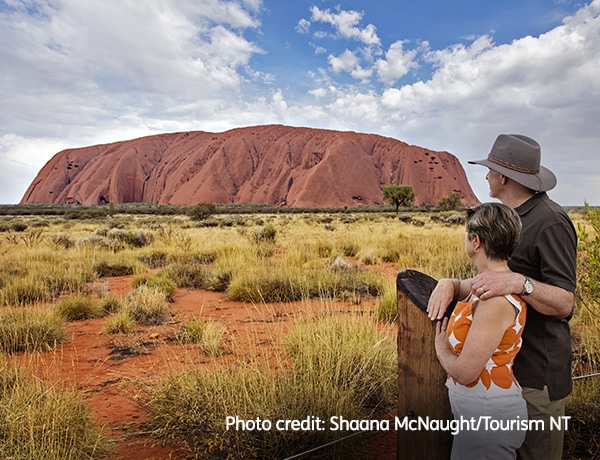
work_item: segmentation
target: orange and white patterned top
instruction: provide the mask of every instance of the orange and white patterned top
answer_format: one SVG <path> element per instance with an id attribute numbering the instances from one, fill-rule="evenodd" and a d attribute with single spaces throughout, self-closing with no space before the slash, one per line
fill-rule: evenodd
<path id="1" fill-rule="evenodd" d="M 506 390 L 516 390 L 520 391 L 520 387 L 512 371 L 514 359 L 522 344 L 522 334 L 526 316 L 526 304 L 519 296 L 508 295 L 504 296 L 515 308 L 517 313 L 515 320 L 506 330 L 497 348 L 484 367 L 478 378 L 470 384 L 464 386 L 455 381 L 452 377 L 449 377 L 446 384 L 449 388 L 454 387 L 467 387 L 471 395 L 478 394 L 490 396 L 494 393 L 500 392 L 505 394 Z M 457 303 L 448 324 L 447 332 L 452 350 L 457 356 L 461 352 L 473 319 L 473 306 L 479 302 L 478 298 L 473 296 L 469 301 Z"/>

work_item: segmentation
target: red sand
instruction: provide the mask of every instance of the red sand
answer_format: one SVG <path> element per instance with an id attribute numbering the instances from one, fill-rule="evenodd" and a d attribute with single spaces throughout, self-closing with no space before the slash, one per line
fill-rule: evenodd
<path id="1" fill-rule="evenodd" d="M 169 323 L 159 326 L 141 327 L 137 333 L 129 336 L 101 334 L 104 318 L 69 323 L 70 338 L 53 353 L 16 356 L 19 362 L 33 367 L 35 373 L 46 380 L 77 388 L 83 395 L 100 423 L 105 425 L 118 443 L 117 450 L 108 460 L 182 459 L 174 447 L 156 446 L 144 427 L 150 416 L 145 406 L 147 388 L 158 376 L 216 362 L 273 353 L 280 344 L 280 339 L 309 308 L 306 304 L 287 303 L 263 305 L 258 308 L 242 303 L 228 301 L 224 294 L 205 291 L 191 291 L 180 289 L 176 293 L 171 304 L 172 319 Z M 195 316 L 214 318 L 224 324 L 228 330 L 227 347 L 231 353 L 218 358 L 208 358 L 198 345 L 182 345 L 170 341 L 185 322 Z M 369 458 L 381 460 L 396 459 L 396 437 L 392 434 L 364 435 L 369 445 Z M 104 280 L 111 294 L 125 295 L 130 289 L 130 277 L 117 277 Z M 357 308 L 343 302 L 334 302 L 334 308 L 341 313 Z M 375 304 L 364 301 L 360 308 L 372 310 Z M 395 335 L 392 327 L 388 332 Z"/>

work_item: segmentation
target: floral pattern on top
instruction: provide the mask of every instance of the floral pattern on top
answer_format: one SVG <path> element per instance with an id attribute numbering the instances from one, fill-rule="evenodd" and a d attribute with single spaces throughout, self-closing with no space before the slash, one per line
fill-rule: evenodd
<path id="1" fill-rule="evenodd" d="M 484 367 L 477 379 L 465 386 L 469 388 L 481 386 L 487 390 L 494 388 L 501 389 L 508 389 L 514 386 L 520 387 L 512 371 L 513 360 L 521 347 L 522 341 L 522 334 L 526 316 L 526 304 L 519 296 L 508 295 L 504 297 L 516 308 L 516 319 L 506 330 L 497 348 Z M 456 355 L 460 354 L 472 323 L 474 306 L 480 301 L 477 297 L 473 297 L 465 302 L 459 302 L 456 306 L 448 324 L 447 333 L 452 350 Z M 458 384 L 454 379 L 450 377 L 454 384 Z"/>

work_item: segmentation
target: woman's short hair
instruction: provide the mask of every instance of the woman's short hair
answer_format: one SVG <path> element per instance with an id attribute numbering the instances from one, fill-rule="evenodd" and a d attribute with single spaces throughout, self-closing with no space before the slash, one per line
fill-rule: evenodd
<path id="1" fill-rule="evenodd" d="M 516 211 L 508 206 L 500 203 L 490 202 L 476 206 L 467 210 L 466 229 L 470 240 L 477 234 L 488 257 L 499 260 L 508 260 L 520 241 L 521 238 L 522 226 L 520 218 Z"/>

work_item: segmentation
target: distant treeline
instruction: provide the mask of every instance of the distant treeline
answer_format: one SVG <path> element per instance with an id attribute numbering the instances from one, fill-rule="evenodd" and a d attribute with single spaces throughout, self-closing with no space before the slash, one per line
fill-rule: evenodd
<path id="1" fill-rule="evenodd" d="M 64 216 L 65 218 L 76 219 L 97 218 L 117 214 L 160 215 L 189 215 L 191 210 L 198 205 L 163 205 L 148 203 L 127 203 L 116 205 L 112 204 L 97 206 L 68 205 L 54 204 L 0 205 L 0 216 Z M 320 208 L 310 208 L 277 206 L 266 204 L 216 204 L 214 208 L 214 214 L 298 214 L 307 213 L 318 214 L 329 213 L 333 214 L 340 213 L 395 213 L 395 207 L 391 205 Z M 400 212 L 438 212 L 439 208 L 432 206 L 400 208 Z M 585 210 L 584 206 L 578 207 L 567 207 L 567 211 Z"/>
<path id="2" fill-rule="evenodd" d="M 187 215 L 194 206 L 162 205 L 147 203 L 126 203 L 126 204 L 94 206 L 66 205 L 52 204 L 0 205 L 0 216 L 23 216 L 27 215 L 44 216 L 63 216 L 67 218 L 94 218 L 117 214 L 166 215 Z M 290 214 L 313 213 L 337 213 L 360 212 L 370 213 L 389 212 L 395 212 L 394 206 L 388 205 L 335 208 L 306 208 L 286 207 L 263 204 L 217 204 L 215 208 L 215 214 Z M 427 212 L 434 208 L 405 208 L 404 210 L 414 212 Z"/>

